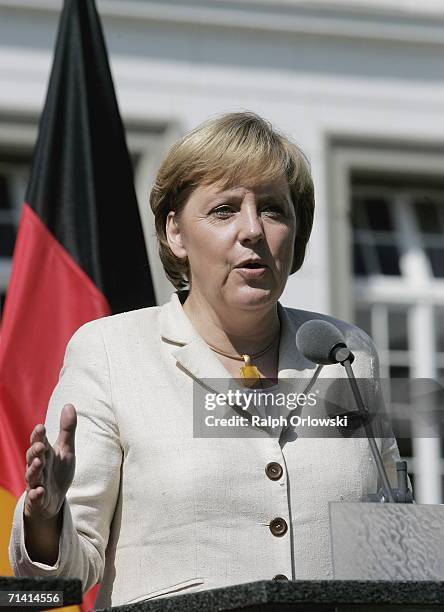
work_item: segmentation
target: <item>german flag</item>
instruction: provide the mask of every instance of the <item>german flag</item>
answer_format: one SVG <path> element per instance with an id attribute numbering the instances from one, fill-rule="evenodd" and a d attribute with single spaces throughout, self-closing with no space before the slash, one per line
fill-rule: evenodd
<path id="1" fill-rule="evenodd" d="M 12 575 L 7 552 L 13 512 L 16 501 L 25 488 L 25 455 L 31 432 L 36 424 L 44 421 L 49 398 L 57 382 L 68 340 L 77 329 L 87 321 L 114 313 L 155 305 L 155 298 L 133 181 L 132 168 L 116 99 L 100 22 L 93 0 L 65 0 L 60 22 L 48 91 L 41 119 L 29 184 L 21 215 L 13 259 L 12 274 L 8 288 L 0 335 L 0 575 Z M 84 597 L 84 610 L 92 608 L 96 588 Z"/>

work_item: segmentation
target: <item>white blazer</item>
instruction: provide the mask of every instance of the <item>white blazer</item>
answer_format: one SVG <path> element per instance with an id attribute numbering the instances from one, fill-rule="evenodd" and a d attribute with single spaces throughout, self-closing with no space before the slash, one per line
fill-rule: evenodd
<path id="1" fill-rule="evenodd" d="M 328 501 L 358 501 L 377 489 L 377 475 L 366 438 L 315 438 L 292 436 L 284 445 L 263 430 L 256 437 L 193 438 L 193 380 L 212 379 L 215 384 L 231 376 L 191 324 L 180 303 L 184 298 L 176 292 L 165 306 L 147 308 L 98 319 L 82 326 L 69 341 L 59 381 L 50 400 L 46 420 L 49 441 L 53 444 L 58 434 L 61 408 L 67 403 L 74 403 L 78 416 L 75 477 L 63 508 L 63 528 L 56 565 L 51 566 L 31 561 L 24 546 L 23 517 L 24 493 L 17 503 L 9 549 L 11 563 L 16 576 L 60 576 L 81 578 L 84 592 L 98 582 L 102 583 L 95 607 L 114 606 L 146 599 L 268 579 L 282 573 L 290 579 L 328 579 L 333 577 L 328 510 Z M 377 394 L 378 358 L 370 338 L 356 326 L 322 315 L 277 305 L 282 328 L 279 352 L 279 379 L 311 379 L 316 368 L 295 349 L 295 333 L 303 321 L 314 318 L 328 319 L 341 329 L 356 358 L 353 366 L 356 376 L 370 379 Z M 390 479 L 395 484 L 395 461 L 400 458 L 395 438 L 377 438 Z M 264 470 L 271 461 L 283 467 L 282 477 L 273 481 Z M 344 378 L 342 365 L 324 367 L 320 376 Z M 275 535 L 271 527 L 274 518 L 283 518 L 289 529 L 282 535 Z"/>

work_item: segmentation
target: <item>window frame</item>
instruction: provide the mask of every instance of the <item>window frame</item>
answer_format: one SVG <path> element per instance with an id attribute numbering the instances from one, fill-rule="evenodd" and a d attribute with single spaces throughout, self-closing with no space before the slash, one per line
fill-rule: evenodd
<path id="1" fill-rule="evenodd" d="M 353 229 L 351 224 L 352 188 L 352 172 L 379 172 L 398 175 L 404 173 L 427 177 L 444 178 L 444 146 L 425 146 L 394 142 L 349 140 L 332 136 L 329 141 L 328 178 L 329 197 L 327 205 L 329 257 L 329 285 L 331 309 L 334 314 L 346 320 L 353 320 L 355 306 L 359 303 L 373 304 L 383 301 L 383 306 L 400 304 L 408 306 L 416 302 L 414 314 L 409 324 L 412 341 L 410 365 L 413 378 L 434 378 L 436 371 L 435 355 L 428 351 L 422 352 L 414 349 L 425 342 L 429 347 L 433 344 L 432 309 L 444 303 L 444 281 L 434 279 L 428 294 L 419 286 L 412 295 L 413 283 L 405 283 L 404 277 L 376 277 L 369 280 L 356 281 L 352 268 L 351 247 L 353 239 Z M 413 435 L 412 440 L 413 456 L 409 461 L 409 469 L 416 475 L 415 488 L 416 500 L 422 503 L 442 503 L 444 461 L 441 455 L 441 442 L 439 438 L 422 438 L 415 434 L 415 422 L 412 426 Z M 424 265 L 420 260 L 411 265 Z"/>

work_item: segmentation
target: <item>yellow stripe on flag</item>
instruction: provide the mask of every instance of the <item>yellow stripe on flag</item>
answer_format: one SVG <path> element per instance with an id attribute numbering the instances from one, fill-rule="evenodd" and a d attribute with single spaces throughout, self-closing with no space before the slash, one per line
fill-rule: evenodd
<path id="1" fill-rule="evenodd" d="M 12 576 L 13 572 L 9 562 L 8 553 L 8 548 L 13 517 L 14 512 L 17 501 L 15 497 L 3 488 L 0 486 L 0 576 Z M 68 606 L 61 608 L 57 608 L 57 610 L 68 612 L 80 612 L 80 606 Z"/>
<path id="2" fill-rule="evenodd" d="M 0 576 L 12 576 L 13 574 L 8 557 L 8 548 L 14 510 L 17 502 L 16 498 L 2 487 L 0 487 Z"/>

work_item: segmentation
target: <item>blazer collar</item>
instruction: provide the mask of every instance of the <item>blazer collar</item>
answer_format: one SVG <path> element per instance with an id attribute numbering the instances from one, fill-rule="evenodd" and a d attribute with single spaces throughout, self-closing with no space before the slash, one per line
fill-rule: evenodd
<path id="1" fill-rule="evenodd" d="M 160 325 L 162 341 L 173 346 L 172 355 L 176 360 L 177 366 L 189 376 L 199 385 L 198 392 L 204 389 L 208 392 L 226 395 L 228 391 L 239 392 L 244 396 L 247 389 L 237 382 L 224 367 L 221 362 L 194 328 L 183 309 L 182 304 L 186 298 L 188 291 L 173 293 L 169 302 L 160 308 Z M 278 385 L 272 392 L 297 393 L 306 392 L 320 372 L 313 363 L 306 360 L 296 348 L 295 339 L 296 331 L 303 321 L 297 310 L 284 308 L 278 301 L 278 314 L 281 324 L 278 369 Z M 216 409 L 215 415 L 225 417 L 235 413 L 249 419 L 254 415 L 261 415 L 256 406 L 251 403 L 247 410 L 231 402 L 228 411 L 223 407 Z M 279 443 L 283 445 L 293 437 L 293 427 L 278 427 L 272 431 L 266 424 L 253 427 L 271 435 L 279 435 Z"/>
<path id="2" fill-rule="evenodd" d="M 182 306 L 189 292 L 185 290 L 173 293 L 169 302 L 162 306 L 160 310 L 160 325 L 162 340 L 176 347 L 172 353 L 179 363 L 194 377 L 198 379 L 213 379 L 217 380 L 230 379 L 230 375 L 220 361 L 195 329 L 186 314 Z M 278 301 L 278 314 L 281 324 L 281 333 L 279 349 L 278 374 L 278 379 L 308 378 L 312 376 L 315 370 L 315 365 L 303 357 L 296 348 L 295 339 L 296 332 L 303 321 L 297 310 L 284 308 Z"/>

